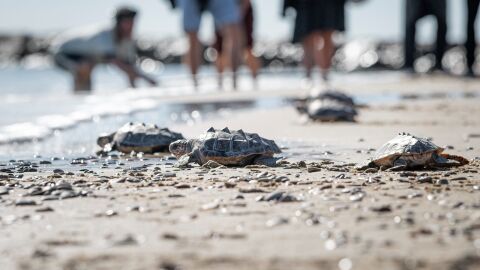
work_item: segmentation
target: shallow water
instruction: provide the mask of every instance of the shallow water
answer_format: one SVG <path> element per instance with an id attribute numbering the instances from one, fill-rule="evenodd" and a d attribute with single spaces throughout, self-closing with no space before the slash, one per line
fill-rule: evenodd
<path id="1" fill-rule="evenodd" d="M 153 75 L 161 81 L 160 87 L 152 88 L 126 89 L 124 78 L 115 69 L 103 67 L 97 68 L 94 74 L 95 91 L 88 95 L 73 94 L 70 90 L 69 77 L 62 71 L 46 67 L 31 69 L 13 66 L 0 69 L 0 92 L 3 97 L 0 101 L 0 113 L 5 116 L 0 119 L 0 161 L 15 159 L 30 159 L 35 155 L 41 155 L 45 157 L 65 157 L 69 158 L 93 154 L 97 148 L 95 144 L 98 134 L 113 131 L 126 122 L 149 122 L 164 126 L 177 122 L 192 124 L 199 121 L 204 121 L 212 117 L 226 116 L 234 110 L 245 110 L 257 108 L 271 108 L 287 106 L 287 102 L 277 98 L 264 99 L 231 103 L 201 104 L 173 104 L 166 106 L 160 102 L 163 97 L 190 94 L 194 92 L 185 68 L 173 65 L 156 71 Z M 293 89 L 300 88 L 302 84 L 301 70 L 285 70 L 275 74 L 267 70 L 262 74 L 257 91 L 274 91 L 287 87 Z M 369 73 L 344 74 L 334 74 L 334 79 L 356 83 L 375 80 L 390 81 L 398 80 L 400 73 L 388 72 L 381 75 Z M 212 68 L 203 68 L 199 95 L 217 91 L 216 79 Z M 360 103 L 390 102 L 398 101 L 400 97 L 394 94 L 376 96 L 355 96 Z M 252 91 L 252 82 L 243 70 L 240 77 L 240 91 Z"/>

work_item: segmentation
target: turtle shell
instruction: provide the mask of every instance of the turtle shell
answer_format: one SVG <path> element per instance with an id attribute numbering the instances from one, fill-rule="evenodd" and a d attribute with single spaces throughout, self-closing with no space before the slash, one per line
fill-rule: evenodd
<path id="1" fill-rule="evenodd" d="M 386 143 L 379 149 L 375 153 L 373 161 L 377 166 L 393 166 L 394 161 L 400 157 L 405 160 L 409 161 L 409 164 L 419 166 L 427 163 L 432 160 L 433 153 L 440 154 L 444 149 L 436 145 L 426 138 L 420 138 L 410 134 L 402 133 Z"/>
<path id="2" fill-rule="evenodd" d="M 346 105 L 351 106 L 355 106 L 355 103 L 352 97 L 344 93 L 337 90 L 325 90 L 327 91 L 322 91 L 318 93 L 314 93 L 311 97 L 312 99 L 329 100 L 333 100 Z"/>
<path id="3" fill-rule="evenodd" d="M 316 99 L 309 103 L 307 107 L 307 113 L 309 117 L 313 120 L 320 121 L 355 121 L 355 116 L 358 114 L 354 107 L 345 104 L 332 99 Z"/>
<path id="4" fill-rule="evenodd" d="M 120 128 L 115 134 L 112 142 L 117 150 L 125 153 L 136 152 L 151 153 L 168 151 L 169 144 L 184 137 L 179 133 L 173 132 L 166 128 L 160 128 L 153 124 L 135 123 L 128 123 Z"/>
<path id="5" fill-rule="evenodd" d="M 210 160 L 212 160 L 224 165 L 235 165 L 242 166 L 253 163 L 253 159 L 261 156 L 268 157 L 272 157 L 276 153 L 281 153 L 280 149 L 273 140 L 269 140 L 261 137 L 255 133 L 247 133 L 241 130 L 231 131 L 227 128 L 220 130 L 216 130 L 212 128 L 197 140 L 195 140 L 195 145 L 198 161 L 201 165 Z"/>

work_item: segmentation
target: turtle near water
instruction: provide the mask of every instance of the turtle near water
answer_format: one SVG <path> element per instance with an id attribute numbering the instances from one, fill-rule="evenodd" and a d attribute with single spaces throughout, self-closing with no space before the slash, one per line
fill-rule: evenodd
<path id="1" fill-rule="evenodd" d="M 185 166 L 190 163 L 195 162 L 201 165 L 205 164 L 211 160 L 225 166 L 244 166 L 252 164 L 274 166 L 277 160 L 273 157 L 275 153 L 281 153 L 280 149 L 273 140 L 269 140 L 261 137 L 255 133 L 248 133 L 241 130 L 231 131 L 227 128 L 219 131 L 211 127 L 208 131 L 197 139 L 185 140 L 180 140 L 172 143 L 169 148 L 170 152 L 178 158 L 178 166 Z"/>
<path id="2" fill-rule="evenodd" d="M 354 107 L 338 101 L 333 99 L 314 99 L 316 100 L 308 101 L 303 104 L 298 104 L 296 108 L 300 113 L 305 114 L 312 120 L 315 121 L 327 122 L 342 121 L 354 122 L 356 117 L 358 113 Z"/>
<path id="3" fill-rule="evenodd" d="M 315 92 L 311 93 L 309 99 L 314 100 L 318 100 L 316 99 L 323 100 L 333 100 L 348 106 L 355 107 L 356 105 L 353 98 L 345 93 L 342 92 L 337 90 L 323 90 L 325 91 Z"/>
<path id="4" fill-rule="evenodd" d="M 384 144 L 381 148 L 377 150 L 373 158 L 365 167 L 389 168 L 399 170 L 424 168 L 447 167 L 452 167 L 465 165 L 470 162 L 464 157 L 443 153 L 444 149 L 436 145 L 426 138 L 422 138 L 406 133 L 400 133 L 396 137 Z"/>
<path id="5" fill-rule="evenodd" d="M 148 153 L 148 154 L 160 152 L 168 152 L 169 145 L 173 142 L 184 138 L 182 134 L 170 131 L 168 128 L 160 128 L 153 124 L 137 123 L 133 123 L 129 122 L 113 133 L 102 135 L 97 139 L 97 143 L 102 149 L 99 153 L 105 153 L 116 150 L 125 153 L 137 152 Z"/>

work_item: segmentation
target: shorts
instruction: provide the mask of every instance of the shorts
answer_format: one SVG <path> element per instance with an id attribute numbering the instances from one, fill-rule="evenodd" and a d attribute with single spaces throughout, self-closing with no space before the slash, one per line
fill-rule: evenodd
<path id="1" fill-rule="evenodd" d="M 253 32 L 254 31 L 253 26 L 254 23 L 253 10 L 252 6 L 249 6 L 241 21 L 241 24 L 243 28 L 244 38 L 243 42 L 245 42 L 245 45 L 246 49 L 252 49 L 254 45 Z M 223 38 L 222 33 L 217 28 L 215 31 L 215 38 L 216 36 L 215 42 L 212 47 L 219 53 L 223 53 Z"/>
<path id="2" fill-rule="evenodd" d="M 56 53 L 54 56 L 54 61 L 57 66 L 67 71 L 74 72 L 76 68 L 77 65 L 83 62 L 89 61 L 90 60 L 86 57 L 82 55 L 75 54 L 63 53 L 59 52 L 61 53 Z"/>
<path id="3" fill-rule="evenodd" d="M 221 28 L 226 25 L 240 23 L 240 9 L 238 5 L 237 0 L 209 0 L 205 10 L 209 11 L 212 14 L 217 28 Z M 177 2 L 183 13 L 183 27 L 186 32 L 198 32 L 200 24 L 202 13 L 198 0 L 178 0 Z"/>

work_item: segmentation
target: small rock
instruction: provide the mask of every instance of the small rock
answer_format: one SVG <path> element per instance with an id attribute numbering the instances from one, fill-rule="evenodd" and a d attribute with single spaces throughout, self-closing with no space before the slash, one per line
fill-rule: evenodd
<path id="1" fill-rule="evenodd" d="M 44 207 L 36 209 L 35 212 L 53 212 L 54 210 L 54 209 L 48 206 L 46 207 Z"/>
<path id="2" fill-rule="evenodd" d="M 289 222 L 290 221 L 286 218 L 281 217 L 278 217 L 274 218 L 267 220 L 266 225 L 268 227 L 273 227 L 281 225 L 288 224 Z"/>
<path id="3" fill-rule="evenodd" d="M 450 182 L 446 179 L 440 179 L 436 181 L 436 184 L 439 185 L 448 185 L 449 183 Z"/>
<path id="4" fill-rule="evenodd" d="M 378 169 L 376 168 L 369 168 L 363 171 L 366 173 L 377 173 L 378 171 Z"/>
<path id="5" fill-rule="evenodd" d="M 54 169 L 53 172 L 55 174 L 64 174 L 64 171 L 60 169 Z"/>
<path id="6" fill-rule="evenodd" d="M 183 183 L 178 183 L 180 184 L 176 184 L 174 187 L 178 189 L 187 189 L 191 187 L 189 184 Z"/>
<path id="7" fill-rule="evenodd" d="M 259 188 L 250 187 L 248 188 L 240 188 L 239 191 L 241 193 L 266 193 L 267 191 L 263 189 Z"/>
<path id="8" fill-rule="evenodd" d="M 285 202 L 296 202 L 300 200 L 294 196 L 289 194 L 285 192 L 275 192 L 270 194 L 258 197 L 257 200 L 258 201 L 266 201 Z"/>
<path id="9" fill-rule="evenodd" d="M 218 209 L 220 206 L 220 202 L 219 200 L 215 200 L 215 201 L 202 205 L 201 210 L 204 210 L 205 211 Z"/>
<path id="10" fill-rule="evenodd" d="M 380 206 L 374 206 L 370 207 L 370 210 L 374 212 L 382 213 L 391 212 L 392 210 L 390 205 L 382 205 Z"/>
<path id="11" fill-rule="evenodd" d="M 15 205 L 18 206 L 32 206 L 37 205 L 37 202 L 33 200 L 21 199 L 19 199 L 15 201 Z"/>

